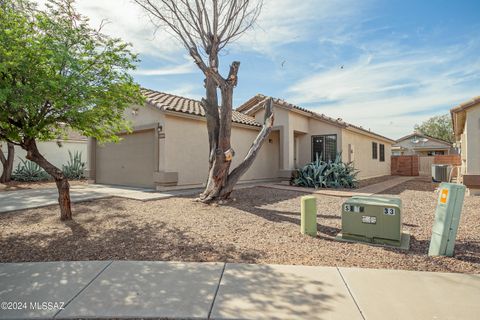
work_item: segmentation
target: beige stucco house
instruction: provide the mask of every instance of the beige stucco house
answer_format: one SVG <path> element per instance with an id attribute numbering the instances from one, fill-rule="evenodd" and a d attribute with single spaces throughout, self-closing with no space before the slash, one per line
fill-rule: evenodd
<path id="1" fill-rule="evenodd" d="M 144 89 L 146 103 L 144 107 L 132 106 L 125 112 L 125 117 L 132 122 L 133 132 L 129 134 L 121 134 L 122 140 L 118 143 L 99 144 L 94 139 L 90 139 L 88 144 L 89 164 L 87 175 L 92 182 L 137 187 L 154 187 L 160 190 L 178 188 L 202 187 L 206 181 L 208 172 L 208 137 L 204 110 L 198 101 L 165 93 Z M 390 171 L 391 146 L 394 141 L 365 129 L 293 105 L 278 99 L 273 99 L 274 103 L 275 125 L 269 137 L 262 147 L 253 165 L 242 178 L 242 182 L 283 179 L 290 178 L 292 170 L 312 161 L 318 152 L 326 160 L 333 158 L 337 152 L 342 152 L 343 161 L 353 162 L 359 173 L 360 179 L 389 175 Z M 233 111 L 232 146 L 236 154 L 232 165 L 232 169 L 243 159 L 261 128 L 263 120 L 263 102 L 267 97 L 258 94 Z"/>
<path id="2" fill-rule="evenodd" d="M 37 146 L 41 154 L 51 163 L 61 169 L 62 165 L 66 165 L 70 159 L 69 152 L 73 154 L 80 153 L 82 161 L 86 162 L 87 158 L 87 138 L 73 131 L 69 131 L 67 136 L 51 141 L 41 141 L 37 142 Z M 19 146 L 15 146 L 13 167 L 14 171 L 20 163 L 21 164 L 22 160 L 26 160 L 26 151 Z M 0 147 L 6 155 L 7 150 L 7 144 L 0 142 Z"/>
<path id="3" fill-rule="evenodd" d="M 470 194 L 475 195 L 480 195 L 480 96 L 479 96 L 461 104 L 451 109 L 451 113 L 454 131 L 458 147 L 460 145 L 462 165 L 461 171 L 463 182 L 469 189 Z"/>
<path id="4" fill-rule="evenodd" d="M 453 153 L 456 153 L 451 143 L 443 140 L 439 139 L 423 134 L 419 132 L 415 132 L 406 136 L 399 138 L 396 142 L 392 147 L 392 155 L 416 155 L 423 156 L 446 155 Z"/>

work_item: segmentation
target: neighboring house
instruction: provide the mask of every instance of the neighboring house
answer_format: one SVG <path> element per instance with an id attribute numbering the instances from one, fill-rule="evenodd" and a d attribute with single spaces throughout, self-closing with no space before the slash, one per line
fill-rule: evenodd
<path id="1" fill-rule="evenodd" d="M 71 153 L 80 152 L 82 157 L 82 161 L 87 162 L 87 138 L 75 132 L 70 132 L 66 138 L 67 139 L 60 139 L 42 142 L 37 142 L 37 145 L 40 152 L 50 163 L 60 168 L 69 161 L 69 150 Z M 19 146 L 15 146 L 15 154 L 13 170 L 17 168 L 18 164 L 21 163 L 21 159 L 25 159 L 26 151 Z M 7 148 L 6 143 L 2 143 L 2 149 L 6 155 Z"/>
<path id="2" fill-rule="evenodd" d="M 446 141 L 429 136 L 418 132 L 414 132 L 397 140 L 392 147 L 392 155 L 416 155 L 423 156 L 446 155 L 456 152 L 453 148 L 452 144 Z"/>
<path id="3" fill-rule="evenodd" d="M 91 182 L 138 187 L 154 187 L 160 189 L 202 187 L 206 181 L 208 172 L 208 135 L 206 125 L 205 112 L 198 101 L 165 93 L 143 89 L 146 100 L 146 107 L 132 106 L 125 113 L 126 118 L 132 122 L 133 130 L 131 134 L 121 133 L 122 140 L 118 143 L 99 144 L 93 139 L 89 139 L 89 166 L 86 173 Z M 377 177 L 390 174 L 391 146 L 394 141 L 359 127 L 315 113 L 287 103 L 282 100 L 274 99 L 274 107 L 275 121 L 273 130 L 265 142 L 252 166 L 242 178 L 242 182 L 289 178 L 293 170 L 313 160 L 317 152 L 326 160 L 332 160 L 338 152 L 342 152 L 343 160 L 354 162 L 356 168 L 360 170 L 359 178 Z M 263 122 L 263 103 L 268 97 L 257 95 L 232 112 L 232 147 L 236 153 L 232 164 L 232 168 L 242 161 L 259 131 Z"/>
<path id="4" fill-rule="evenodd" d="M 480 96 L 457 106 L 451 109 L 451 113 L 454 131 L 458 147 L 460 145 L 462 165 L 461 171 L 463 182 L 469 189 L 470 194 L 475 195 L 480 195 Z"/>

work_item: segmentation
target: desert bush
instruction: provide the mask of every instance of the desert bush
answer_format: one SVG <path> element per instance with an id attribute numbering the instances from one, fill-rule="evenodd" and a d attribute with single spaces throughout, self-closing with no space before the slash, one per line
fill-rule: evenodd
<path id="1" fill-rule="evenodd" d="M 320 160 L 318 154 L 316 156 L 316 160 L 295 171 L 292 176 L 292 184 L 297 186 L 317 188 L 353 188 L 357 187 L 358 181 L 356 177 L 358 173 L 354 168 L 352 163 L 345 163 L 341 161 L 341 154 L 339 153 L 336 157 L 335 161 L 329 161 L 327 162 Z"/>
<path id="2" fill-rule="evenodd" d="M 35 163 L 29 160 L 24 159 L 20 158 L 20 162 L 15 170 L 12 175 L 12 179 L 16 181 L 27 182 L 38 181 L 42 181 L 51 179 L 51 176 L 47 173 Z"/>
<path id="3" fill-rule="evenodd" d="M 73 180 L 77 179 L 81 179 L 84 178 L 84 171 L 86 164 L 82 161 L 81 156 L 81 152 L 76 151 L 73 155 L 70 151 L 68 151 L 69 155 L 69 160 L 66 165 L 62 165 L 62 170 L 67 179 Z"/>

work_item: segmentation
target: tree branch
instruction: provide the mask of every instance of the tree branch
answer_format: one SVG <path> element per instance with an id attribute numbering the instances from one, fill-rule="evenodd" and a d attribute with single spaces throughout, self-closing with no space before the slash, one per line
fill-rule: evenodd
<path id="1" fill-rule="evenodd" d="M 223 188 L 221 196 L 228 194 L 233 190 L 233 186 L 237 183 L 240 178 L 251 166 L 264 142 L 270 133 L 272 129 L 274 121 L 273 104 L 272 98 L 268 98 L 265 102 L 265 111 L 264 122 L 261 130 L 253 142 L 243 161 L 228 175 L 227 185 Z"/>

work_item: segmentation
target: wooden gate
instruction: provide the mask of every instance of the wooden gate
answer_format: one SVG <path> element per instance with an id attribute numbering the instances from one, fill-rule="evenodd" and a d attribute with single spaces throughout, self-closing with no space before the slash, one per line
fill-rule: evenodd
<path id="1" fill-rule="evenodd" d="M 419 174 L 422 175 L 431 175 L 431 168 L 433 163 L 434 165 L 434 156 L 420 156 L 419 159 Z"/>

